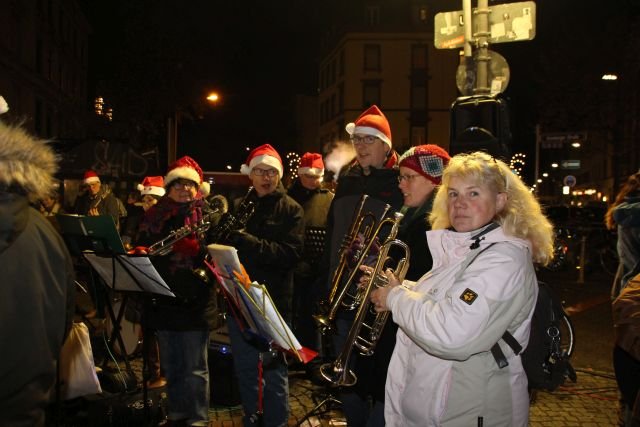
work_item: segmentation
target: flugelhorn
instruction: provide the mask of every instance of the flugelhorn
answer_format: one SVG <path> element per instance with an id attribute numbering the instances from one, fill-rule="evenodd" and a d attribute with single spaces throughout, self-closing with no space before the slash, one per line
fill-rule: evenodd
<path id="1" fill-rule="evenodd" d="M 368 198 L 366 194 L 361 197 L 357 211 L 348 233 L 343 241 L 340 254 L 340 260 L 332 278 L 330 292 L 327 300 L 322 305 L 326 308 L 326 312 L 314 315 L 314 319 L 319 326 L 325 330 L 333 330 L 333 323 L 339 309 L 354 310 L 360 305 L 362 297 L 357 289 L 350 291 L 354 284 L 354 279 L 359 272 L 359 268 L 374 249 L 374 244 L 378 243 L 378 236 L 385 217 L 391 206 L 386 205 L 378 222 L 372 212 L 362 213 L 365 204 Z M 352 253 L 352 250 L 357 243 L 360 238 L 362 247 Z M 356 266 L 349 269 L 350 262 Z"/>
<path id="2" fill-rule="evenodd" d="M 383 274 L 389 267 L 388 262 L 392 259 L 388 257 L 389 250 L 394 246 L 404 250 L 404 257 L 397 262 L 395 269 L 392 268 L 394 274 L 401 282 L 404 278 L 409 265 L 410 253 L 409 247 L 403 242 L 396 239 L 399 226 L 403 217 L 403 213 L 395 212 L 393 218 L 387 218 L 381 221 L 377 228 L 378 232 L 383 225 L 391 223 L 392 227 L 388 237 L 382 245 L 368 282 L 359 287 L 363 299 L 358 308 L 357 312 L 342 350 L 337 359 L 333 362 L 322 365 L 320 371 L 323 378 L 335 386 L 350 386 L 356 383 L 357 377 L 348 367 L 350 357 L 355 347 L 364 355 L 372 355 L 389 315 L 388 311 L 377 313 L 370 307 L 370 294 L 374 288 L 388 286 L 388 280 Z"/>
<path id="3" fill-rule="evenodd" d="M 154 243 L 148 247 L 147 252 L 149 256 L 161 256 L 169 254 L 172 250 L 175 243 L 193 234 L 198 235 L 205 232 L 211 227 L 211 218 L 220 213 L 222 208 L 220 206 L 216 206 L 212 211 L 203 215 L 201 219 L 192 223 L 189 223 L 175 230 L 171 231 L 169 235 L 162 239 Z"/>

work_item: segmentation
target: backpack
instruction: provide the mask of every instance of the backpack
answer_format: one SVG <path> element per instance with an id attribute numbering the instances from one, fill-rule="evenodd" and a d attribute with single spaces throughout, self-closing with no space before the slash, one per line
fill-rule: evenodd
<path id="1" fill-rule="evenodd" d="M 572 325 L 558 297 L 546 283 L 538 281 L 539 292 L 531 321 L 531 327 L 529 341 L 525 351 L 515 338 L 506 330 L 501 338 L 516 354 L 521 356 L 523 367 L 527 376 L 530 390 L 541 389 L 553 391 L 563 384 L 568 377 L 574 384 L 577 380 L 576 372 L 570 363 L 572 348 L 568 350 L 561 348 L 561 344 L 569 340 L 572 342 L 574 337 Z M 500 369 L 509 365 L 499 345 L 495 343 L 491 348 L 491 352 Z M 478 252 L 471 252 L 456 277 L 461 277 L 463 271 L 483 252 L 496 243 L 492 243 Z M 563 326 L 567 327 L 565 331 L 572 336 L 563 336 Z M 471 249 L 477 249 L 479 245 L 474 244 Z"/>
<path id="2" fill-rule="evenodd" d="M 546 283 L 538 281 L 539 292 L 531 321 L 531 327 L 529 341 L 526 349 L 522 353 L 522 348 L 512 335 L 506 330 L 501 338 L 511 347 L 515 354 L 521 354 L 523 367 L 527 375 L 529 389 L 543 389 L 549 391 L 553 391 L 563 384 L 568 377 L 574 384 L 577 380 L 576 373 L 570 362 L 571 350 L 561 348 L 561 343 L 573 339 L 573 327 L 558 297 Z M 508 364 L 497 343 L 490 349 L 500 369 Z M 568 337 L 563 335 L 563 326 L 566 328 L 564 332 L 572 336 Z"/>

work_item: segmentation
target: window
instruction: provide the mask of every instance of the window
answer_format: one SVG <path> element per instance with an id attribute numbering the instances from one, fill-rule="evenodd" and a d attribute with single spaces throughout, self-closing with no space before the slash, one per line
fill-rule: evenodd
<path id="1" fill-rule="evenodd" d="M 427 69 L 427 61 L 428 49 L 426 45 L 412 45 L 411 65 L 412 69 Z"/>
<path id="2" fill-rule="evenodd" d="M 364 71 L 379 71 L 381 67 L 380 66 L 380 45 L 375 45 L 368 44 L 364 46 Z"/>
<path id="3" fill-rule="evenodd" d="M 380 106 L 381 102 L 381 82 L 377 80 L 375 81 L 363 81 L 363 108 L 366 108 L 374 104 Z"/>
<path id="4" fill-rule="evenodd" d="M 380 7 L 378 6 L 374 6 L 370 5 L 366 7 L 366 23 L 371 26 L 376 25 L 380 23 Z"/>
<path id="5" fill-rule="evenodd" d="M 411 91 L 411 110 L 426 110 L 426 86 L 412 86 Z"/>

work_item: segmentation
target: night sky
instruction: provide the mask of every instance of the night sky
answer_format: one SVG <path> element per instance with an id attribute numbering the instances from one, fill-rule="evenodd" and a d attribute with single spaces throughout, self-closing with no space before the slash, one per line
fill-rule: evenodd
<path id="1" fill-rule="evenodd" d="M 324 33 L 332 22 L 330 2 L 323 3 L 300 0 L 260 2 L 231 2 L 196 0 L 185 2 L 130 1 L 116 0 L 108 2 L 86 2 L 85 8 L 93 28 L 90 44 L 90 95 L 101 93 L 114 105 L 114 113 L 136 125 L 141 146 L 164 138 L 164 130 L 156 124 L 165 121 L 172 110 L 185 112 L 183 129 L 186 133 L 190 127 L 204 127 L 212 141 L 205 144 L 207 150 L 217 151 L 231 145 L 256 145 L 266 142 L 285 143 L 293 132 L 290 116 L 292 94 L 314 94 L 317 86 L 318 54 Z M 510 102 L 515 149 L 527 151 L 532 145 L 532 128 L 541 120 L 556 131 L 584 125 L 588 112 L 573 115 L 566 111 L 580 110 L 590 103 L 588 91 L 601 83 L 600 78 L 605 71 L 624 72 L 624 53 L 634 42 L 636 31 L 633 23 L 638 14 L 638 0 L 621 0 L 608 3 L 592 0 L 545 0 L 537 2 L 537 35 L 534 41 L 499 44 L 491 47 L 506 58 L 511 70 L 511 80 L 505 95 Z M 218 90 L 225 101 L 214 110 L 202 102 L 202 94 L 208 89 Z M 442 1 L 434 12 L 461 9 L 461 1 Z"/>

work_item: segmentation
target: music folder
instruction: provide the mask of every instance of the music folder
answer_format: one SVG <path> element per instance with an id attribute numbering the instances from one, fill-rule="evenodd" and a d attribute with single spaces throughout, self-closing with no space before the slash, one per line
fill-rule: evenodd
<path id="1" fill-rule="evenodd" d="M 207 247 L 214 264 L 212 270 L 226 297 L 241 313 L 249 328 L 255 333 L 273 343 L 278 347 L 292 354 L 300 361 L 306 363 L 314 358 L 318 353 L 302 346 L 279 313 L 265 286 L 250 280 L 238 258 L 236 249 L 230 246 L 212 244 Z"/>

